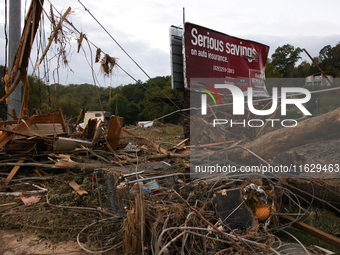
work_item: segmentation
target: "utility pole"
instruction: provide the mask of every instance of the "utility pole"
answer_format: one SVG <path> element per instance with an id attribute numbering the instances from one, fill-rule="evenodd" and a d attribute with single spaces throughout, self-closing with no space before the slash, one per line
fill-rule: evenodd
<path id="1" fill-rule="evenodd" d="M 8 74 L 10 75 L 14 60 L 15 55 L 18 49 L 21 36 L 21 0 L 9 0 L 9 36 L 8 67 L 9 71 Z M 9 97 L 8 102 L 7 109 L 8 113 L 12 114 L 14 108 L 17 115 L 20 116 L 21 104 L 21 83 L 17 87 Z M 12 117 L 8 116 L 8 120 L 12 120 Z M 11 80 L 15 81 L 15 77 Z"/>

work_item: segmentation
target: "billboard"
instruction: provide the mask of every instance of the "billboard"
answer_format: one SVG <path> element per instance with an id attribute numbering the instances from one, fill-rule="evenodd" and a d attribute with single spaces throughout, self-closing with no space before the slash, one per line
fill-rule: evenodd
<path id="1" fill-rule="evenodd" d="M 184 86 L 183 65 L 183 52 L 182 47 L 183 28 L 178 27 L 174 26 L 170 26 L 170 52 L 171 70 L 172 88 L 174 91 L 183 92 L 184 90 Z"/>
<path id="2" fill-rule="evenodd" d="M 190 23 L 185 23 L 184 28 L 184 38 L 183 42 L 184 56 L 184 77 L 185 87 L 192 90 L 204 86 L 211 88 L 216 84 L 227 84 L 237 86 L 246 94 L 247 88 L 253 87 L 253 96 L 268 96 L 264 81 L 265 77 L 265 66 L 269 50 L 269 46 L 256 42 L 242 39 L 234 37 L 197 25 Z M 217 88 L 216 91 L 223 93 L 231 93 L 226 89 Z"/>

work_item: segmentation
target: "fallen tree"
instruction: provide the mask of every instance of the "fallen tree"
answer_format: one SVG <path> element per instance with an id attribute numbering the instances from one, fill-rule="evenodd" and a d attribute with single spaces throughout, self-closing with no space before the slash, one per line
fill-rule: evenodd
<path id="1" fill-rule="evenodd" d="M 265 134 L 241 147 L 234 148 L 228 151 L 228 157 L 231 161 L 239 163 L 255 164 L 259 162 L 259 157 L 265 160 L 271 159 L 277 155 L 293 148 L 306 144 L 314 142 L 332 139 L 340 137 L 340 107 L 335 110 L 325 114 L 302 121 L 297 126 L 284 128 Z M 258 157 L 254 156 L 255 153 Z"/>

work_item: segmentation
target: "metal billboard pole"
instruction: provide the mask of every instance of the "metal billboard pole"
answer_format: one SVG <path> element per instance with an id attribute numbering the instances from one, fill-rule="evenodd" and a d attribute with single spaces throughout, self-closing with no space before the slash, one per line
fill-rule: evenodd
<path id="1" fill-rule="evenodd" d="M 9 70 L 8 72 L 10 75 L 16 53 L 18 49 L 21 36 L 21 0 L 10 0 L 9 3 L 9 45 L 8 68 Z M 21 87 L 20 83 L 17 87 L 9 97 L 8 99 L 7 112 L 12 114 L 14 108 L 17 115 L 20 115 L 21 109 Z M 13 118 L 10 116 L 8 116 L 8 120 L 11 120 Z"/>

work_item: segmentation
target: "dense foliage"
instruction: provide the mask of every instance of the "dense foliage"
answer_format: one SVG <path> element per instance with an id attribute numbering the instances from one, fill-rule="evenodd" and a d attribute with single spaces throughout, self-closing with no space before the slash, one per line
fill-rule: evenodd
<path id="1" fill-rule="evenodd" d="M 148 99 L 157 98 L 165 98 L 165 94 L 169 97 L 173 99 L 179 100 L 183 98 L 182 93 L 172 92 L 170 76 L 162 77 L 156 77 L 144 83 L 140 81 L 134 84 L 122 85 L 115 88 L 107 88 L 99 87 L 89 84 L 79 84 L 81 85 L 72 84 L 65 86 L 59 84 L 45 85 L 42 80 L 35 76 L 29 76 L 30 91 L 28 108 L 30 114 L 35 113 L 35 110 L 40 109 L 45 113 L 58 109 L 62 109 L 64 116 L 72 121 L 77 117 L 83 108 L 87 111 L 94 111 L 102 110 L 111 112 L 113 114 L 124 117 L 124 124 L 134 124 L 138 121 L 152 120 L 156 118 L 172 112 L 183 105 L 177 103 L 177 107 L 163 102 L 149 102 Z M 180 120 L 180 115 L 175 114 L 165 119 L 166 122 L 178 123 Z"/>

